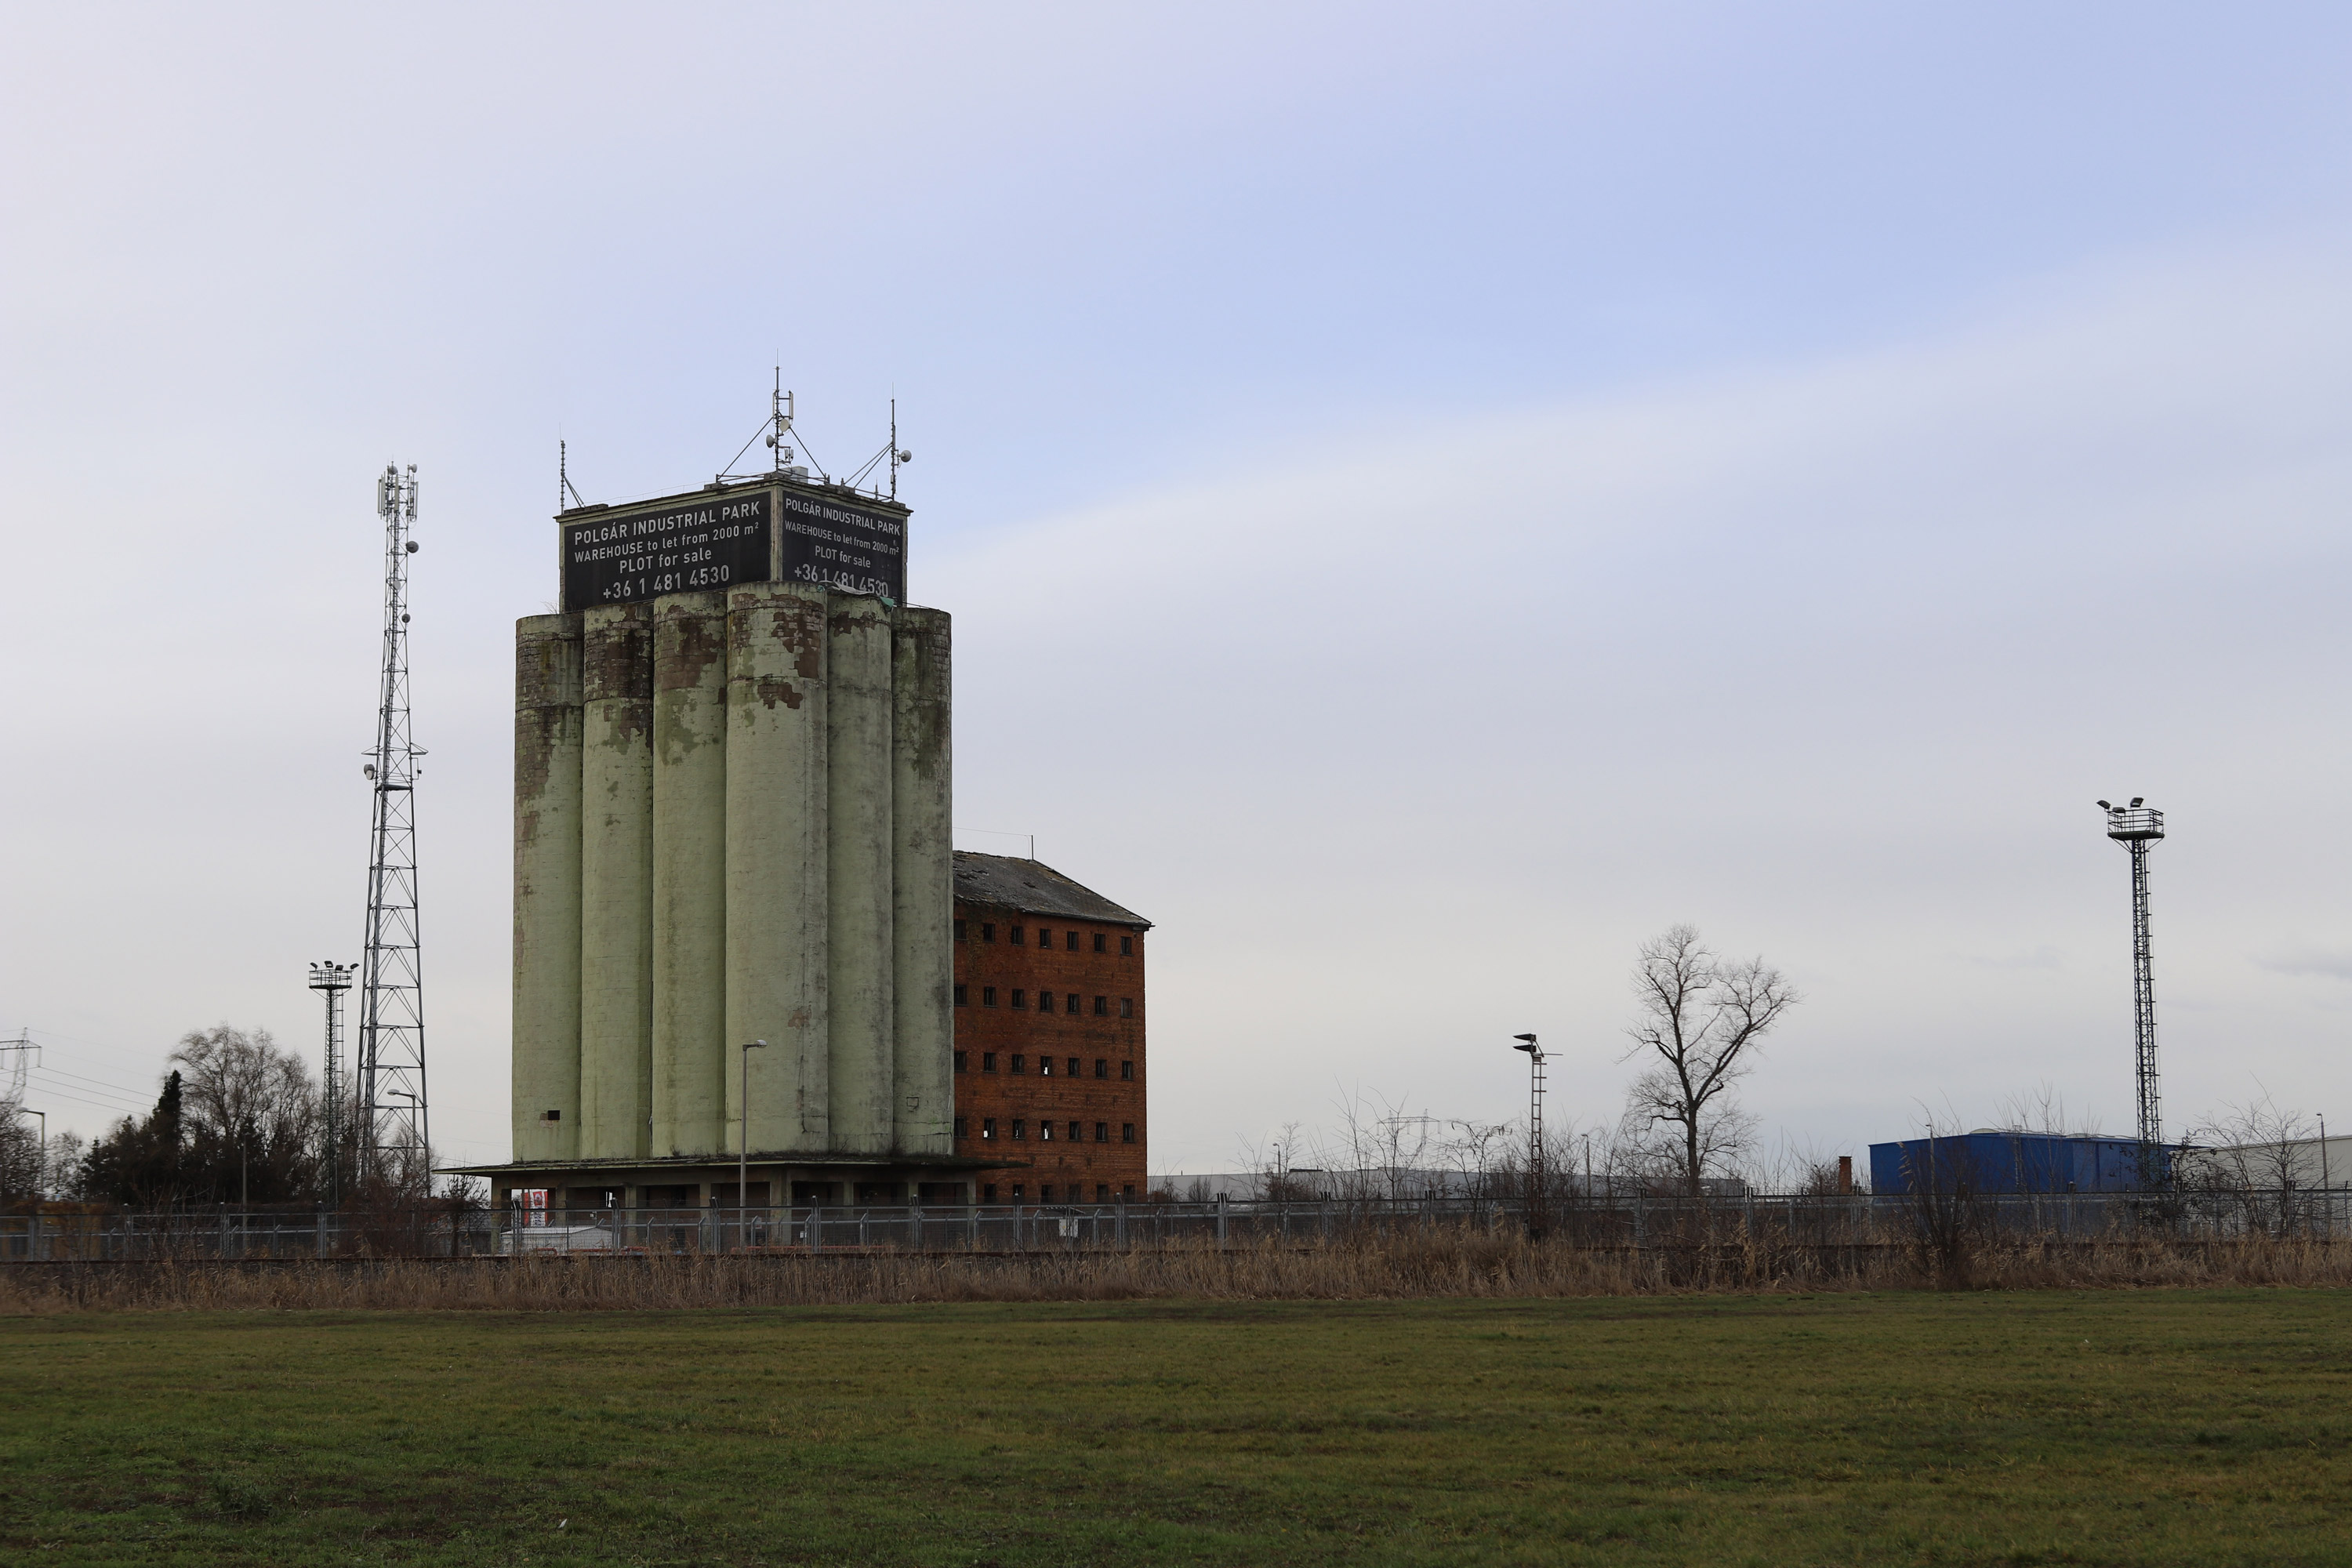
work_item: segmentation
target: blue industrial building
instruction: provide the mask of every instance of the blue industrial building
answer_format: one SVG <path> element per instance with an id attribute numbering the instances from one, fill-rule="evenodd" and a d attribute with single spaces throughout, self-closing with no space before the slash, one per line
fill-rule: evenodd
<path id="1" fill-rule="evenodd" d="M 2142 1145 L 2135 1139 L 1982 1130 L 1972 1132 L 1871 1145 L 1871 1189 L 1875 1195 L 1899 1195 L 1927 1188 L 1948 1192 L 1961 1188 L 1983 1194 L 2126 1193 L 2162 1183 L 2169 1164 L 2169 1149 L 2152 1150 L 2158 1168 L 2142 1175 Z"/>

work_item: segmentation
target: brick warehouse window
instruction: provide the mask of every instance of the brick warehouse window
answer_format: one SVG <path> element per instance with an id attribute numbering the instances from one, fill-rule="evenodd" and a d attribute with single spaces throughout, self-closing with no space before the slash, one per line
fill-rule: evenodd
<path id="1" fill-rule="evenodd" d="M 1129 935 L 1122 935 L 1119 940 L 1119 952 L 1121 956 L 1131 956 L 1133 952 L 1133 938 Z"/>
<path id="2" fill-rule="evenodd" d="M 997 1138 L 997 1123 L 995 1118 L 986 1118 L 982 1120 L 981 1136 L 983 1141 L 992 1141 Z"/>
<path id="3" fill-rule="evenodd" d="M 1080 950 L 1080 933 L 1076 931 L 1068 931 L 1066 934 L 1066 950 L 1070 952 L 1076 952 Z"/>
<path id="4" fill-rule="evenodd" d="M 1133 1143 L 1136 1140 L 1135 1123 L 1122 1123 L 1122 1142 L 1128 1143 Z M 1017 1137 L 1019 1124 L 1016 1121 L 1015 1125 Z"/>
<path id="5" fill-rule="evenodd" d="M 1094 1076 L 1097 1079 L 1107 1079 L 1108 1075 L 1108 1060 L 1104 1058 L 1096 1058 L 1094 1066 Z"/>
<path id="6" fill-rule="evenodd" d="M 1092 940 L 1093 951 L 1098 954 L 1107 952 L 1106 934 L 1099 932 L 1095 932 Z"/>
<path id="7" fill-rule="evenodd" d="M 1108 1142 L 1108 1124 L 1104 1121 L 1096 1121 L 1095 1126 L 1094 1138 L 1097 1143 Z"/>
<path id="8" fill-rule="evenodd" d="M 960 1006 L 966 1005 L 968 1002 L 968 984 L 961 983 L 953 985 L 953 1005 Z"/>
<path id="9" fill-rule="evenodd" d="M 982 1187 L 982 1202 L 993 1204 L 997 1201 L 997 1187 L 992 1184 L 984 1184 Z"/>
<path id="10" fill-rule="evenodd" d="M 1067 1075 L 1074 1078 L 1080 1076 L 1082 1069 L 1082 1063 L 1079 1058 L 1068 1058 L 1067 1062 Z"/>
<path id="11" fill-rule="evenodd" d="M 1133 1005 L 1132 999 L 1122 997 L 1119 1001 L 1119 1009 L 1118 1016 L 1123 1018 L 1131 1018 L 1133 1015 Z"/>
<path id="12" fill-rule="evenodd" d="M 1039 1123 L 1039 1137 L 1041 1141 L 1053 1141 L 1055 1134 L 1055 1123 L 1049 1120 L 1042 1120 Z"/>
<path id="13" fill-rule="evenodd" d="M 992 1007 L 997 1005 L 997 994 L 995 986 L 983 986 L 982 991 L 982 1005 Z"/>
<path id="14" fill-rule="evenodd" d="M 1051 1204 L 1054 1200 L 1054 1186 L 1050 1184 L 1045 1184 L 1040 1186 L 1039 1200 L 1040 1204 Z"/>
<path id="15" fill-rule="evenodd" d="M 967 1070 L 968 1053 L 964 1050 L 960 1049 L 953 1052 L 953 1072 L 962 1073 Z"/>
<path id="16" fill-rule="evenodd" d="M 1038 1000 L 1038 1012 L 1051 1014 L 1054 1010 L 1054 994 L 1049 991 L 1040 991 Z"/>
<path id="17" fill-rule="evenodd" d="M 1055 1058 L 1049 1056 L 1041 1056 L 1039 1059 L 1039 1076 L 1047 1077 L 1054 1076 L 1055 1068 Z"/>
<path id="18" fill-rule="evenodd" d="M 1022 988 L 1013 988 L 1011 992 L 1010 1005 L 1015 1009 L 1022 1009 L 1025 1007 L 1025 991 Z"/>
<path id="19" fill-rule="evenodd" d="M 1010 1069 L 1011 1073 L 1017 1075 L 1022 1074 L 1025 1071 L 1025 1055 L 1019 1053 L 1015 1053 L 1011 1056 Z"/>
<path id="20" fill-rule="evenodd" d="M 1093 1011 L 1095 1015 L 1099 1016 L 1108 1015 L 1108 997 L 1101 995 L 1097 995 L 1093 998 Z"/>
<path id="21" fill-rule="evenodd" d="M 1082 1141 L 1082 1125 L 1079 1121 L 1072 1121 L 1067 1125 L 1069 1140 L 1074 1142 Z"/>
<path id="22" fill-rule="evenodd" d="M 1134 1071 L 1135 1065 L 1132 1059 L 1127 1059 L 1120 1062 L 1120 1077 L 1123 1081 L 1132 1081 L 1135 1076 Z"/>
<path id="23" fill-rule="evenodd" d="M 1012 1119 L 1011 1127 L 1011 1138 L 1014 1141 L 1025 1141 L 1025 1125 L 1024 1119 Z"/>
<path id="24" fill-rule="evenodd" d="M 995 925 L 992 922 L 983 922 L 981 927 L 982 942 L 993 942 L 995 939 Z M 994 1189 L 991 1188 L 992 1194 Z"/>
<path id="25" fill-rule="evenodd" d="M 964 920 L 958 919 L 953 921 L 954 941 L 961 942 L 967 940 L 967 925 Z"/>
<path id="26" fill-rule="evenodd" d="M 954 1119 L 954 1138 L 959 1141 L 969 1141 L 968 1118 L 959 1117 Z"/>
<path id="27" fill-rule="evenodd" d="M 1110 1197 L 1110 1189 L 1108 1184 L 1098 1183 L 1097 1186 L 1096 1193 L 1097 1202 L 1108 1202 Z"/>
<path id="28" fill-rule="evenodd" d="M 1052 933 L 1049 929 L 1041 927 L 1037 931 L 1037 945 L 1042 949 L 1050 949 L 1052 945 Z"/>
<path id="29" fill-rule="evenodd" d="M 1008 942 L 1013 945 L 1022 945 L 1024 942 L 1024 927 L 1017 925 L 1010 925 L 1008 929 Z"/>
<path id="30" fill-rule="evenodd" d="M 997 1053 L 991 1051 L 982 1053 L 982 1071 L 992 1073 L 998 1070 Z"/>
<path id="31" fill-rule="evenodd" d="M 1011 1201 L 1016 1204 L 1021 1203 L 1024 1199 L 1024 1185 L 1020 1183 L 1013 1183 L 1011 1187 Z"/>
<path id="32" fill-rule="evenodd" d="M 1078 994 L 1066 994 L 1066 1013 L 1076 1016 L 1080 1011 L 1081 999 Z"/>

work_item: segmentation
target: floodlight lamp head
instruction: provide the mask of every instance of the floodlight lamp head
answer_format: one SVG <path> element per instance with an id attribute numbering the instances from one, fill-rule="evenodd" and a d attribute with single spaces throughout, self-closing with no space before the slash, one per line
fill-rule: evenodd
<path id="1" fill-rule="evenodd" d="M 2111 803 L 2104 799 L 2100 799 L 2096 804 L 2105 810 L 2112 811 L 2116 809 Z"/>
<path id="2" fill-rule="evenodd" d="M 2129 803 L 2131 807 L 2136 809 L 2144 805 L 2145 797 L 2133 797 Z"/>
<path id="3" fill-rule="evenodd" d="M 1515 1038 L 1531 1045 L 1537 1042 L 1538 1037 L 1532 1033 L 1524 1033 L 1514 1036 Z"/>

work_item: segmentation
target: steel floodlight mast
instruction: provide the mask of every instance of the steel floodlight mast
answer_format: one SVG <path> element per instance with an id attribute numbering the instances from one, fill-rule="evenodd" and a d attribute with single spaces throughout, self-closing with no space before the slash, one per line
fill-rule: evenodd
<path id="1" fill-rule="evenodd" d="M 2166 837 L 2162 812 L 2145 807 L 2145 797 L 2133 797 L 2127 805 L 2116 805 L 2103 800 L 2097 803 L 2105 814 L 2107 837 L 2125 847 L 2131 859 L 2135 1032 L 2138 1136 L 2144 1151 L 2151 1151 L 2163 1142 L 2158 1062 L 2156 1012 L 2153 983 L 2147 854 L 2151 845 Z"/>
<path id="2" fill-rule="evenodd" d="M 362 983 L 355 1142 L 358 1183 L 363 1187 L 383 1182 L 390 1161 L 397 1176 L 405 1177 L 409 1152 L 429 1164 L 414 802 L 415 759 L 425 754 L 411 736 L 408 635 L 408 560 L 419 547 L 409 534 L 417 515 L 417 473 L 413 464 L 404 470 L 389 465 L 378 480 L 379 514 L 383 521 L 385 616 L 376 737 L 365 772 L 372 783 L 374 803 Z"/>
<path id="3" fill-rule="evenodd" d="M 328 961 L 310 964 L 309 987 L 323 994 L 325 1010 L 324 1075 L 322 1100 L 325 1112 L 325 1182 L 330 1206 L 340 1208 L 343 1194 L 343 1146 L 347 1136 L 344 1079 L 349 1076 L 344 1058 L 341 1004 L 343 993 L 351 987 L 352 967 Z"/>
<path id="4" fill-rule="evenodd" d="M 1527 1188 L 1527 1226 L 1530 1240 L 1541 1240 L 1546 1231 L 1546 1182 L 1543 1112 L 1546 1054 L 1542 1050 L 1535 1033 L 1517 1035 L 1515 1049 L 1528 1053 L 1530 1064 L 1530 1109 Z"/>

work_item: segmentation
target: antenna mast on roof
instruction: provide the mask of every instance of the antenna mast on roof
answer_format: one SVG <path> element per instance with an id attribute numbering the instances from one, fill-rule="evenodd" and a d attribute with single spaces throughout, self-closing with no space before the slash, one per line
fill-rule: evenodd
<path id="1" fill-rule="evenodd" d="M 568 463 L 567 442 L 559 437 L 559 512 L 585 504 L 568 479 Z"/>

